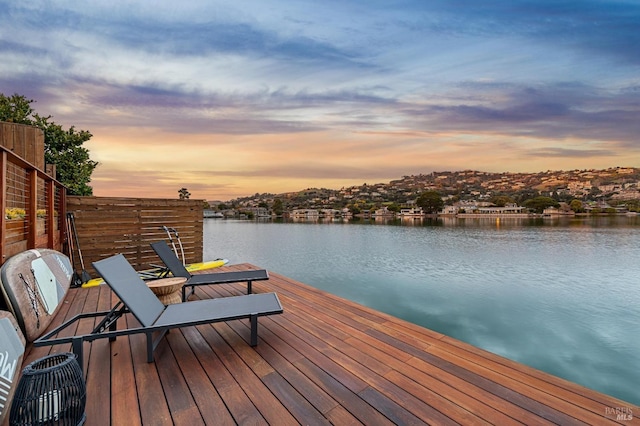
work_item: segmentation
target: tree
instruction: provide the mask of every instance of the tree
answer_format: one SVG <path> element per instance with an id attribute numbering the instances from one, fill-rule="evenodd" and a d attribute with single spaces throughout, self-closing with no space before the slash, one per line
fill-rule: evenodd
<path id="1" fill-rule="evenodd" d="M 639 212 L 640 210 L 640 200 L 628 200 L 624 203 L 627 205 L 629 211 Z"/>
<path id="2" fill-rule="evenodd" d="M 284 211 L 284 207 L 283 202 L 280 198 L 276 198 L 273 203 L 272 207 L 272 211 L 278 216 L 282 215 Z"/>
<path id="3" fill-rule="evenodd" d="M 401 206 L 394 202 L 390 204 L 387 207 L 388 210 L 394 212 L 400 212 L 401 208 Z"/>
<path id="4" fill-rule="evenodd" d="M 500 207 L 504 207 L 508 204 L 516 203 L 515 202 L 515 201 L 512 197 L 505 195 L 499 195 L 492 198 L 491 201 L 495 206 Z"/>
<path id="5" fill-rule="evenodd" d="M 523 189 L 516 192 L 513 196 L 515 199 L 517 204 L 519 205 L 523 205 L 524 201 L 536 197 L 540 195 L 539 191 L 537 191 L 533 189 L 527 188 L 529 189 Z"/>
<path id="6" fill-rule="evenodd" d="M 592 186 L 592 187 L 590 190 L 588 195 L 589 199 L 593 200 L 597 198 L 603 192 L 596 186 Z"/>
<path id="7" fill-rule="evenodd" d="M 50 117 L 41 117 L 36 115 L 35 125 L 44 131 L 45 139 L 45 163 L 56 165 L 56 179 L 63 183 L 68 189 L 69 193 L 75 195 L 92 195 L 92 189 L 88 184 L 91 180 L 91 175 L 98 163 L 89 159 L 89 151 L 81 145 L 93 136 L 87 130 L 76 131 L 73 126 L 66 131 L 59 125 L 48 121 Z"/>
<path id="8" fill-rule="evenodd" d="M 537 213 L 543 213 L 544 209 L 551 207 L 559 207 L 560 204 L 552 198 L 544 196 L 540 196 L 530 199 L 526 200 L 523 204 L 526 208 L 533 210 Z"/>
<path id="9" fill-rule="evenodd" d="M 348 207 L 349 209 L 349 210 L 353 216 L 360 214 L 361 212 L 360 208 L 357 205 L 353 204 Z"/>
<path id="10" fill-rule="evenodd" d="M 34 112 L 30 105 L 35 101 L 27 99 L 23 96 L 15 94 L 10 97 L 6 97 L 4 94 L 0 93 L 0 121 L 11 122 L 19 124 L 33 125 L 33 121 L 31 118 Z"/>
<path id="11" fill-rule="evenodd" d="M 444 202 L 441 196 L 438 192 L 434 191 L 426 191 L 417 198 L 416 202 L 417 206 L 421 207 L 426 214 L 434 214 L 439 212 L 444 206 Z"/>
<path id="12" fill-rule="evenodd" d="M 88 150 L 81 145 L 92 137 L 91 133 L 83 130 L 77 131 L 73 126 L 66 131 L 61 126 L 50 120 L 52 116 L 41 116 L 33 111 L 31 105 L 34 101 L 17 94 L 8 97 L 0 93 L 0 121 L 5 121 L 34 126 L 40 128 L 44 133 L 45 163 L 56 165 L 56 179 L 62 183 L 71 195 L 92 195 L 93 191 L 88 184 L 91 180 L 91 175 L 98 164 L 90 159 Z"/>
<path id="13" fill-rule="evenodd" d="M 574 211 L 576 213 L 581 213 L 585 211 L 584 208 L 582 201 L 577 199 L 573 199 L 570 203 L 569 205 L 572 211 Z"/>
<path id="14" fill-rule="evenodd" d="M 179 198 L 182 200 L 189 199 L 190 195 L 191 195 L 187 189 L 187 188 L 182 187 L 178 192 L 179 194 Z"/>

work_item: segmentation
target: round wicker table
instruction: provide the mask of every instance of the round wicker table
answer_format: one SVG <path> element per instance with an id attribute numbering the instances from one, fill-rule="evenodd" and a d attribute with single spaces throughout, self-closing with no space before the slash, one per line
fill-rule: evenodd
<path id="1" fill-rule="evenodd" d="M 183 277 L 171 277 L 148 281 L 146 282 L 148 286 L 154 293 L 162 303 L 166 305 L 171 304 L 181 303 L 182 300 L 181 295 L 181 289 L 187 279 Z"/>

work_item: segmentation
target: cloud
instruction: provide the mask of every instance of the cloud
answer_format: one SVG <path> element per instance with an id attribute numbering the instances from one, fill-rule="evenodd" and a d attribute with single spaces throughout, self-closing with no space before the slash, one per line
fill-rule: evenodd
<path id="1" fill-rule="evenodd" d="M 19 93 L 36 100 L 34 109 L 61 124 L 92 131 L 91 153 L 101 164 L 93 176 L 100 191 L 140 192 L 146 181 L 148 192 L 175 195 L 175 186 L 219 194 L 269 192 L 282 188 L 338 185 L 394 179 L 402 175 L 444 169 L 517 170 L 588 168 L 638 164 L 639 159 L 640 59 L 640 3 L 618 0 L 545 0 L 429 2 L 414 0 L 361 2 L 329 0 L 324 2 L 277 0 L 266 2 L 247 0 L 241 6 L 215 0 L 182 2 L 158 1 L 151 6 L 137 1 L 47 2 L 14 2 L 0 0 L 0 93 Z"/>
<path id="2" fill-rule="evenodd" d="M 640 4 L 622 0 L 615 1 L 603 0 L 582 1 L 524 0 L 508 2 L 493 0 L 483 2 L 482 7 L 472 0 L 437 5 L 441 18 L 432 23 L 428 28 L 433 32 L 482 37 L 511 37 L 518 38 L 525 42 L 529 40 L 546 43 L 559 49 L 578 49 L 586 55 L 603 55 L 624 63 L 640 65 L 640 50 L 634 47 L 640 45 Z M 432 5 L 423 4 L 425 9 L 432 10 Z"/>
<path id="3" fill-rule="evenodd" d="M 615 151 L 600 149 L 570 149 L 550 147 L 551 148 L 545 148 L 530 150 L 526 155 L 533 157 L 556 157 L 568 159 L 569 158 L 589 158 L 594 157 L 598 158 L 605 157 L 610 157 L 618 155 Z"/>
<path id="4" fill-rule="evenodd" d="M 408 125 L 415 129 L 446 131 L 487 132 L 518 136 L 534 135 L 546 139 L 561 139 L 577 137 L 594 140 L 606 140 L 624 142 L 628 147 L 636 146 L 637 135 L 640 130 L 640 123 L 636 118 L 640 112 L 640 97 L 636 90 L 625 88 L 614 90 L 605 90 L 580 84 L 564 83 L 531 87 L 520 87 L 512 85 L 484 85 L 475 83 L 472 90 L 466 84 L 462 88 L 476 94 L 474 98 L 460 99 L 455 94 L 443 103 L 433 102 L 422 107 L 407 105 L 406 114 L 414 118 Z"/>

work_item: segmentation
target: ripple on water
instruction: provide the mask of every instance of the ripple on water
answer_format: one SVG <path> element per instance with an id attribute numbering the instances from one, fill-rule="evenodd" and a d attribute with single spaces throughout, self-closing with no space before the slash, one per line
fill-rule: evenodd
<path id="1" fill-rule="evenodd" d="M 640 227 L 587 226 L 581 222 L 564 226 L 517 226 L 516 222 L 499 226 L 380 226 L 287 224 L 208 220 L 205 224 L 205 258 L 226 257 L 233 263 L 248 262 L 288 276 L 319 288 L 443 333 L 515 360 L 640 405 L 637 385 L 640 381 L 640 309 L 640 289 L 637 284 L 640 273 Z"/>

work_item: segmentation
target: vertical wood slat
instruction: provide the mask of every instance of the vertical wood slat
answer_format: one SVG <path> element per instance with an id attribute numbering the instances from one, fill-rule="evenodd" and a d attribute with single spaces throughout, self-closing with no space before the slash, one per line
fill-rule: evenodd
<path id="1" fill-rule="evenodd" d="M 0 146 L 4 147 L 8 150 L 13 150 L 13 144 L 11 140 L 12 135 L 11 128 L 8 123 L 0 122 Z"/>
<path id="2" fill-rule="evenodd" d="M 30 160 L 26 158 L 26 142 L 24 128 L 15 124 L 12 124 L 13 135 L 14 149 L 14 153 L 20 157 L 25 159 L 28 161 Z"/>
<path id="3" fill-rule="evenodd" d="M 45 150 L 45 139 L 43 131 L 36 131 L 40 129 L 34 129 L 34 164 L 42 170 L 45 170 L 46 166 L 44 154 Z M 54 172 L 49 175 L 55 178 L 56 176 L 54 167 Z"/>
<path id="4" fill-rule="evenodd" d="M 26 159 L 24 160 L 30 161 L 26 157 L 26 145 L 25 134 L 23 126 L 20 126 L 14 123 L 13 122 L 11 126 L 12 130 L 12 136 L 11 141 L 12 139 L 13 149 L 14 153 L 20 157 Z"/>

